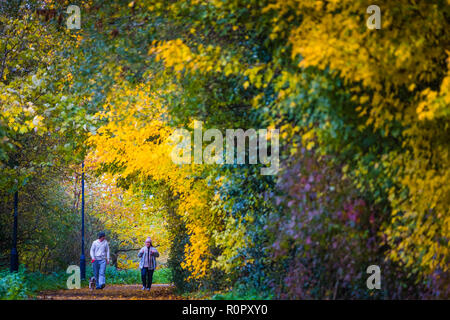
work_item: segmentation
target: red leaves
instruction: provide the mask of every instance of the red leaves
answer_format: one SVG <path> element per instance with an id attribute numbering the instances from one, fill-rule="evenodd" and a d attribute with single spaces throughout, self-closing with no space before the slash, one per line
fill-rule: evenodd
<path id="1" fill-rule="evenodd" d="M 272 228 L 275 238 L 272 248 L 275 260 L 286 263 L 289 267 L 288 271 L 284 278 L 284 287 L 276 287 L 282 298 L 288 298 L 305 299 L 317 297 L 324 298 L 332 298 L 337 292 L 335 286 L 337 280 L 339 287 L 353 287 L 360 273 L 359 269 L 373 252 L 374 244 L 368 245 L 365 233 L 367 229 L 366 223 L 374 224 L 374 216 L 368 209 L 365 201 L 359 198 L 356 190 L 348 180 L 343 180 L 340 170 L 326 158 L 319 159 L 313 152 L 305 152 L 300 155 L 293 156 L 287 161 L 277 187 L 279 194 L 275 199 L 276 205 L 282 208 L 281 214 L 274 214 L 272 218 L 274 222 Z"/>

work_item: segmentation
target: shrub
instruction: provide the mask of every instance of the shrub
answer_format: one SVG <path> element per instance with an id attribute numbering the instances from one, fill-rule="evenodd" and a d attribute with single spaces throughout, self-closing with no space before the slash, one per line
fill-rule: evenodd
<path id="1" fill-rule="evenodd" d="M 11 273 L 7 270 L 0 271 L 0 300 L 12 300 L 23 299 L 27 298 L 27 292 L 28 290 L 26 284 L 24 272 L 24 268 L 20 268 L 19 272 Z"/>
<path id="2" fill-rule="evenodd" d="M 160 268 L 156 270 L 153 276 L 153 283 L 172 283 L 173 281 L 172 277 L 172 273 L 171 269 L 167 268 Z"/>

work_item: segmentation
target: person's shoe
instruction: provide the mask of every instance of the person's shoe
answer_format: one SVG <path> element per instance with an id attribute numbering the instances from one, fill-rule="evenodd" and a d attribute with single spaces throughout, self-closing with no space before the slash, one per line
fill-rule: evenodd
<path id="1" fill-rule="evenodd" d="M 147 289 L 143 286 L 141 290 L 145 290 Z"/>
<path id="2" fill-rule="evenodd" d="M 150 288 L 145 288 L 145 290 L 150 291 Z"/>

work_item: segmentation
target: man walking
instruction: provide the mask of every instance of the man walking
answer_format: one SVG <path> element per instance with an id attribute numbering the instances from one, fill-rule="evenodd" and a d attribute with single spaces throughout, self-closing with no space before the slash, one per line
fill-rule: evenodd
<path id="1" fill-rule="evenodd" d="M 108 242 L 105 239 L 105 233 L 101 231 L 98 235 L 98 240 L 93 241 L 90 251 L 90 255 L 92 259 L 94 276 L 96 281 L 96 289 L 103 289 L 105 286 L 105 276 L 106 264 L 109 264 L 110 255 Z"/>

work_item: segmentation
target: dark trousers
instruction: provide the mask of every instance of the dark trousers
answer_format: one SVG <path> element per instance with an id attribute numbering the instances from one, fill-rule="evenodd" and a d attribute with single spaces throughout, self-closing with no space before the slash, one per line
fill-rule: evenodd
<path id="1" fill-rule="evenodd" d="M 141 269 L 141 276 L 143 287 L 147 288 L 151 288 L 152 283 L 152 279 L 154 270 L 153 270 L 145 267 Z"/>

